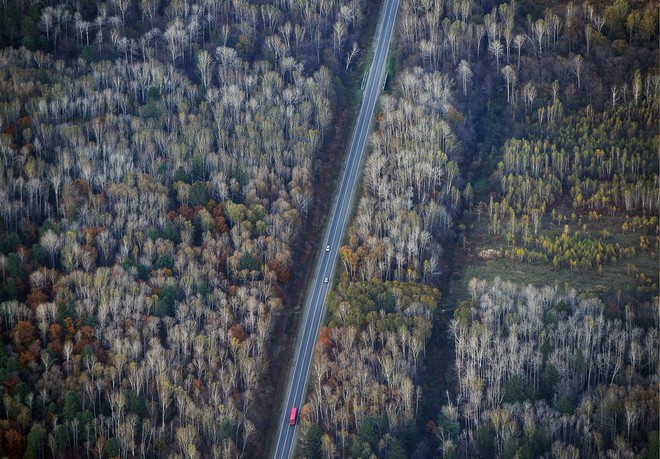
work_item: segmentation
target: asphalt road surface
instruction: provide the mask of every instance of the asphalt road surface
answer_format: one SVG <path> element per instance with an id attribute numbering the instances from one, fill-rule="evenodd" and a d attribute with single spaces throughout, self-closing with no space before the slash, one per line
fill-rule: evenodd
<path id="1" fill-rule="evenodd" d="M 305 392 L 315 344 L 324 314 L 324 305 L 326 296 L 332 284 L 334 270 L 338 255 L 338 251 L 350 213 L 354 192 L 377 99 L 384 84 L 388 51 L 395 23 L 399 0 L 385 0 L 384 7 L 376 38 L 374 58 L 367 77 L 362 103 L 351 142 L 348 156 L 337 196 L 325 235 L 306 299 L 295 348 L 295 356 L 291 366 L 285 397 L 281 410 L 277 439 L 273 455 L 274 459 L 288 459 L 293 455 L 298 425 L 290 426 L 289 421 L 292 407 L 296 407 L 300 410 Z"/>

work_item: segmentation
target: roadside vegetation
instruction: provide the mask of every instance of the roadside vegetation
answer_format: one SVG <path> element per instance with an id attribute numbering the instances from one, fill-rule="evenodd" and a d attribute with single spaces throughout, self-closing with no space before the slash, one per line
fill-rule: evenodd
<path id="1" fill-rule="evenodd" d="M 418 406 L 394 419 L 384 407 L 350 425 L 327 422 L 332 417 L 314 416 L 308 429 L 333 448 L 304 450 L 309 457 L 371 457 L 512 457 L 621 455 L 655 458 L 659 446 L 657 411 L 659 197 L 657 116 L 660 87 L 657 64 L 658 2 L 616 0 L 604 3 L 459 1 L 419 2 L 410 0 L 401 3 L 396 55 L 397 77 L 383 98 L 364 171 L 364 191 L 345 246 L 340 249 L 344 270 L 331 297 L 327 337 L 350 332 L 344 321 L 360 319 L 365 310 L 384 321 L 393 313 L 386 297 L 344 296 L 350 285 L 412 283 L 440 289 L 442 296 L 428 321 L 399 326 L 400 344 L 410 335 L 427 339 L 421 358 L 401 369 L 410 377 Z M 355 351 L 337 346 L 318 382 L 313 379 L 311 400 L 352 387 L 359 379 L 333 362 L 351 362 Z M 387 384 L 381 366 L 372 370 L 373 384 Z M 347 396 L 332 400 L 330 411 L 355 402 Z M 388 391 L 380 407 L 397 400 Z M 386 357 L 392 346 L 374 352 Z M 339 323 L 337 304 L 345 304 Z"/>
<path id="2" fill-rule="evenodd" d="M 371 137 L 369 154 L 365 159 L 362 194 L 345 245 L 339 249 L 343 270 L 335 290 L 328 299 L 328 327 L 322 330 L 312 372 L 310 397 L 301 414 L 303 429 L 302 454 L 308 457 L 370 457 L 374 454 L 386 457 L 406 457 L 415 440 L 415 423 L 421 393 L 413 381 L 431 331 L 433 314 L 440 300 L 440 292 L 430 284 L 441 275 L 442 239 L 453 230 L 453 218 L 462 200 L 457 181 L 458 165 L 453 158 L 460 155 L 458 143 L 448 120 L 461 116 L 452 104 L 449 80 L 439 72 L 432 72 L 417 67 L 400 71 L 391 93 L 381 98 L 376 130 Z"/>

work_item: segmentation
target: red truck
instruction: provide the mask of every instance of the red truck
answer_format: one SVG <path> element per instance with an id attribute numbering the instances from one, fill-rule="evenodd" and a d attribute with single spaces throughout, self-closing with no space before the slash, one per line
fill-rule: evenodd
<path id="1" fill-rule="evenodd" d="M 291 410 L 290 417 L 289 425 L 293 427 L 296 423 L 297 413 L 297 407 L 293 407 Z"/>

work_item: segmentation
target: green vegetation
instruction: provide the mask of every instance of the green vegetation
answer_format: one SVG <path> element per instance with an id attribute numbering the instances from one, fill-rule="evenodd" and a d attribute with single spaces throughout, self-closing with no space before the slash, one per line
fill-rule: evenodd
<path id="1" fill-rule="evenodd" d="M 23 2 L 8 0 L 0 5 L 0 378 L 1 388 L 0 455 L 10 457 L 147 457 L 160 456 L 265 457 L 264 436 L 275 401 L 268 377 L 277 319 L 300 252 L 307 250 L 309 221 L 319 216 L 316 180 L 325 160 L 337 156 L 333 123 L 346 126 L 345 97 L 360 72 L 350 73 L 367 54 L 364 29 L 374 26 L 376 2 L 353 0 L 305 2 L 234 1 L 230 2 L 129 1 Z M 328 300 L 328 322 L 319 335 L 308 400 L 300 409 L 301 451 L 307 457 L 540 457 L 658 457 L 657 329 L 659 232 L 658 1 L 609 0 L 604 2 L 457 0 L 403 0 L 398 15 L 397 36 L 364 170 L 362 191 L 339 259 L 344 270 Z"/>
<path id="2" fill-rule="evenodd" d="M 309 401 L 305 406 L 305 422 L 312 422 L 308 432 L 315 433 L 319 425 L 326 433 L 327 449 L 346 449 L 352 457 L 369 457 L 385 447 L 386 454 L 401 458 L 403 448 L 396 436 L 400 433 L 403 441 L 406 423 L 414 417 L 415 401 L 415 388 L 411 378 L 423 353 L 431 328 L 430 319 L 440 299 L 440 294 L 437 289 L 411 282 L 373 280 L 360 282 L 351 282 L 344 278 L 330 297 L 328 304 L 330 320 L 329 325 L 321 330 L 312 372 L 314 385 Z M 333 427 L 337 423 L 344 423 L 344 428 L 334 436 Z M 335 410 L 325 410 L 329 403 Z M 355 410 L 356 416 L 350 416 L 351 410 Z M 348 434 L 355 429 L 356 434 Z"/>
<path id="3" fill-rule="evenodd" d="M 504 401 L 537 409 L 545 403 L 562 416 L 590 417 L 590 413 L 621 409 L 609 404 L 616 397 L 628 399 L 630 420 L 638 393 L 656 390 L 647 378 L 649 367 L 639 367 L 636 376 L 617 374 L 597 382 L 590 381 L 600 360 L 592 350 L 571 349 L 558 359 L 562 346 L 548 338 L 584 313 L 588 298 L 599 298 L 598 314 L 609 322 L 609 333 L 617 336 L 632 327 L 650 343 L 658 342 L 653 310 L 657 307 L 659 245 L 657 189 L 658 175 L 657 70 L 640 57 L 657 46 L 647 41 L 652 35 L 636 33 L 635 19 L 646 11 L 648 24 L 657 23 L 657 14 L 649 5 L 631 5 L 620 1 L 602 8 L 584 4 L 581 11 L 557 2 L 540 7 L 523 2 L 514 9 L 506 4 L 483 17 L 486 26 L 504 27 L 503 45 L 507 45 L 507 15 L 513 18 L 511 37 L 515 39 L 520 11 L 545 16 L 538 20 L 531 16 L 531 38 L 543 32 L 549 41 L 523 42 L 521 59 L 502 70 L 503 83 L 517 87 L 504 113 L 517 138 L 501 139 L 501 133 L 478 132 L 482 145 L 495 145 L 495 149 L 470 164 L 474 199 L 467 199 L 461 234 L 455 253 L 456 271 L 451 280 L 452 291 L 442 302 L 447 309 L 458 306 L 451 326 L 456 348 L 456 367 L 451 376 L 460 386 L 466 375 L 476 375 L 476 380 L 465 382 L 464 396 L 475 395 L 467 388 L 479 383 L 486 393 L 500 392 Z M 552 431 L 528 430 L 529 426 L 548 426 L 553 422 L 538 420 L 522 425 L 507 405 L 491 404 L 478 410 L 488 422 L 461 420 L 462 428 L 472 430 L 476 442 L 467 448 L 486 457 L 537 457 L 544 452 L 590 456 L 613 450 L 642 455 L 652 438 L 653 423 L 631 438 L 632 424 L 625 430 L 602 421 L 588 420 L 599 443 L 590 443 L 571 426 L 558 444 Z M 530 324 L 529 311 L 537 301 L 509 300 L 509 295 L 527 296 L 529 290 L 548 304 L 558 302 L 543 315 L 542 337 L 524 339 L 540 353 L 538 378 L 530 380 L 528 371 L 510 373 L 498 384 L 488 374 L 487 363 L 481 361 L 471 370 L 460 370 L 466 358 L 462 350 L 470 339 L 456 335 L 465 326 L 473 337 L 489 330 L 492 342 L 511 350 L 527 348 L 523 342 L 512 345 L 513 336 Z M 571 301 L 550 300 L 544 292 L 559 285 L 577 291 L 584 302 L 577 308 L 567 306 Z M 630 17 L 627 42 L 619 40 L 624 30 L 615 26 L 623 18 Z M 496 324 L 484 324 L 480 317 L 498 308 Z M 621 390 L 623 379 L 632 377 L 637 385 L 629 394 Z M 504 50 L 493 45 L 489 55 L 505 59 Z M 562 33 L 554 34 L 549 24 L 562 24 Z M 538 59 L 523 57 L 532 45 Z M 492 370 L 507 372 L 505 364 L 498 362 Z M 497 354 L 496 349 L 484 349 L 487 359 Z M 510 424 L 510 437 L 498 427 Z M 497 338 L 498 327 L 511 327 Z M 542 61 L 549 72 L 537 73 Z M 623 354 L 637 351 L 635 342 Z M 520 362 L 534 362 L 534 357 L 523 357 Z M 476 284 L 490 287 L 477 293 Z M 487 70 L 477 63 L 474 73 Z M 587 22 L 577 30 L 576 22 Z M 485 30 L 490 44 L 493 37 Z M 470 106 L 469 90 L 465 103 Z M 544 47 L 557 39 L 555 46 Z M 474 279 L 489 279 L 479 284 Z"/>
<path id="4" fill-rule="evenodd" d="M 657 366 L 657 328 L 639 327 L 633 313 L 628 313 L 624 322 L 604 318 L 604 304 L 592 298 L 579 298 L 574 290 L 562 291 L 556 287 L 524 287 L 495 278 L 492 282 L 473 279 L 469 282 L 470 301 L 463 302 L 455 312 L 450 328 L 454 339 L 459 391 L 459 406 L 448 411 L 452 419 L 475 431 L 476 447 L 485 453 L 501 456 L 523 455 L 536 457 L 543 452 L 565 448 L 583 451 L 588 456 L 613 448 L 622 448 L 639 453 L 650 440 L 658 421 L 656 417 L 646 419 L 647 407 L 654 406 L 649 412 L 657 412 L 658 400 L 657 383 L 651 381 Z M 570 418 L 568 434 L 561 445 L 553 444 L 555 420 Z M 575 431 L 578 423 L 588 427 L 589 436 Z M 622 444 L 620 439 L 632 436 L 637 439 L 634 443 Z M 626 418 L 626 423 L 612 422 L 611 416 Z M 500 396 L 506 404 L 499 404 Z M 492 392 L 493 397 L 483 396 Z"/>
<path id="5" fill-rule="evenodd" d="M 600 301 L 597 310 L 612 334 L 621 337 L 635 327 L 638 340 L 622 337 L 621 355 L 638 352 L 642 340 L 657 348 L 658 255 L 660 248 L 658 221 L 658 102 L 660 98 L 657 59 L 658 2 L 611 1 L 600 4 L 561 2 L 421 2 L 410 0 L 401 6 L 396 57 L 398 78 L 387 83 L 391 93 L 380 99 L 377 131 L 372 137 L 373 152 L 364 164 L 364 193 L 353 220 L 347 244 L 339 250 L 345 272 L 335 294 L 349 295 L 362 306 L 343 310 L 342 321 L 362 331 L 375 308 L 386 318 L 390 299 L 370 296 L 357 287 L 377 279 L 448 286 L 440 308 L 443 313 L 455 311 L 456 321 L 449 323 L 438 314 L 432 324 L 448 330 L 433 331 L 422 379 L 417 377 L 417 368 L 409 368 L 414 384 L 424 381 L 416 440 L 409 442 L 395 429 L 409 457 L 437 449 L 443 457 L 528 457 L 574 455 L 634 454 L 644 456 L 654 443 L 655 420 L 646 428 L 637 429 L 634 398 L 654 390 L 648 367 L 625 363 L 612 374 L 596 381 L 590 372 L 601 362 L 592 349 L 567 349 L 548 338 L 580 316 L 571 305 Z M 521 296 L 542 295 L 560 285 L 572 293 L 570 302 L 544 296 L 548 309 L 538 315 L 541 333 L 514 340 L 528 325 Z M 608 403 L 617 396 L 628 399 L 630 424 L 624 430 L 604 420 L 604 412 L 624 412 Z M 577 424 L 566 425 L 562 435 L 549 427 L 571 415 L 592 428 L 598 443 L 582 439 Z M 476 297 L 470 286 L 474 277 L 491 281 L 499 277 L 526 287 L 495 281 L 492 294 Z M 436 355 L 451 354 L 452 345 L 443 338 L 450 330 L 455 339 L 452 363 L 438 365 Z M 508 366 L 502 350 L 512 353 L 535 352 Z M 340 304 L 332 294 L 330 327 L 339 327 L 335 319 Z M 350 456 L 362 456 L 364 441 L 351 444 Z M 466 348 L 475 353 L 477 361 L 466 370 Z M 480 315 L 485 309 L 497 319 L 485 324 Z M 628 394 L 620 386 L 637 384 Z M 340 426 L 335 428 L 335 439 L 342 440 Z M 600 410 L 596 419 L 584 410 Z M 527 366 L 529 362 L 540 362 L 534 371 Z M 454 80 L 451 90 L 442 82 Z M 374 322 L 386 328 L 386 319 Z"/>

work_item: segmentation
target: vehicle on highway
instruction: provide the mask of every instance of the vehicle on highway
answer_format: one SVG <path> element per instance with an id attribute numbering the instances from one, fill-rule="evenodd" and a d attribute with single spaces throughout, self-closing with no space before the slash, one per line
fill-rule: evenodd
<path id="1" fill-rule="evenodd" d="M 314 367 L 313 360 L 315 345 L 325 317 L 325 302 L 327 294 L 330 289 L 329 276 L 334 274 L 339 255 L 339 248 L 335 248 L 333 244 L 340 246 L 350 222 L 354 198 L 357 193 L 362 162 L 374 116 L 378 99 L 387 71 L 388 53 L 392 35 L 396 28 L 396 18 L 400 0 L 385 0 L 379 14 L 379 22 L 372 49 L 373 59 L 365 81 L 364 96 L 353 126 L 349 149 L 343 163 L 340 180 L 336 184 L 336 193 L 322 238 L 326 244 L 326 255 L 316 256 L 316 263 L 310 276 L 310 282 L 297 332 L 295 348 L 291 360 L 284 397 L 276 424 L 278 430 L 270 459 L 288 459 L 294 457 L 294 452 L 298 430 L 296 420 L 292 426 L 287 421 L 287 412 L 291 422 L 291 406 L 304 403 L 311 371 Z"/>
<path id="2" fill-rule="evenodd" d="M 297 414 L 297 407 L 293 407 L 291 410 L 289 424 L 290 426 L 294 426 L 296 424 Z"/>

